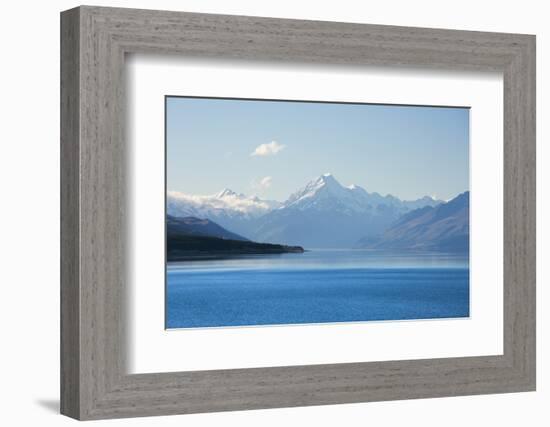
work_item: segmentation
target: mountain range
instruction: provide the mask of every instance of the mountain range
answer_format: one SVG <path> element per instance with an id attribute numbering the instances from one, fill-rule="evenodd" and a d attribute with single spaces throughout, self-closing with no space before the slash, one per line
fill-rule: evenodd
<path id="1" fill-rule="evenodd" d="M 264 200 L 254 196 L 249 196 L 226 189 L 214 195 L 205 196 L 189 195 L 172 191 L 167 192 L 167 214 L 172 217 L 190 217 L 209 220 L 240 237 L 258 242 L 283 243 L 287 245 L 298 245 L 308 248 L 347 248 L 360 246 L 371 247 L 375 239 L 379 239 L 388 231 L 394 229 L 396 234 L 400 231 L 393 228 L 408 215 L 423 209 L 428 209 L 425 213 L 446 203 L 427 196 L 407 202 L 391 195 L 383 196 L 375 192 L 369 192 L 357 185 L 343 186 L 330 174 L 324 174 L 313 180 L 291 195 L 283 202 Z"/>
<path id="2" fill-rule="evenodd" d="M 413 201 L 403 201 L 391 195 L 383 196 L 377 193 L 370 193 L 361 187 L 354 185 L 348 187 L 342 186 L 331 174 L 325 174 L 312 181 L 289 197 L 282 207 L 275 209 L 264 215 L 254 231 L 254 240 L 265 241 L 283 241 L 292 244 L 301 244 L 307 247 L 319 248 L 328 247 L 337 248 L 352 247 L 361 236 L 379 234 L 402 215 L 417 207 L 433 206 L 441 202 L 428 197 Z"/>

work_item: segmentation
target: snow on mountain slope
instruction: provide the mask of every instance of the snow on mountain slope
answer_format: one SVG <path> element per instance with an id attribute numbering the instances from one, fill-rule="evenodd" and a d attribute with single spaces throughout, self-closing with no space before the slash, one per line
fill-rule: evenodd
<path id="1" fill-rule="evenodd" d="M 357 191 L 360 187 L 346 188 L 339 184 L 337 180 L 330 174 L 325 174 L 308 183 L 305 187 L 291 195 L 282 207 L 296 209 L 303 211 L 309 209 L 325 210 L 340 209 L 348 210 L 358 212 L 363 210 L 363 194 Z"/>
<path id="2" fill-rule="evenodd" d="M 428 205 L 434 206 L 442 202 L 426 196 L 421 199 L 410 201 L 403 201 L 391 195 L 383 196 L 376 192 L 370 193 L 360 186 L 355 185 L 351 185 L 347 187 L 342 186 L 331 174 L 326 173 L 314 180 L 310 181 L 307 185 L 290 196 L 283 206 L 285 208 L 292 208 L 301 210 L 305 210 L 313 208 L 320 210 L 333 210 L 346 211 L 350 213 L 371 213 L 380 206 L 390 207 L 405 211 L 415 208 Z"/>
<path id="3" fill-rule="evenodd" d="M 267 200 L 262 200 L 257 197 L 249 197 L 235 192 L 229 189 L 225 189 L 215 195 L 208 195 L 204 196 L 196 195 L 189 195 L 174 191 L 168 191 L 167 196 L 167 206 L 168 214 L 176 216 L 190 216 L 191 213 L 199 217 L 207 217 L 210 215 L 219 215 L 223 213 L 228 216 L 234 216 L 257 217 L 266 213 L 271 210 L 280 206 L 279 202 Z"/>
<path id="4" fill-rule="evenodd" d="M 276 201 L 258 199 L 258 197 L 249 197 L 235 192 L 229 189 L 225 189 L 214 195 L 188 195 L 180 192 L 172 191 L 167 191 L 167 214 L 176 217 L 194 217 L 212 220 L 229 230 L 249 238 L 253 229 L 255 228 L 255 220 L 281 205 L 282 204 Z"/>

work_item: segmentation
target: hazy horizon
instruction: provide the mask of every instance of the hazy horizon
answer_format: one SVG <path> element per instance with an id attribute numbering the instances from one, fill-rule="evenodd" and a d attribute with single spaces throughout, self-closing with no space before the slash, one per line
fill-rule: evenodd
<path id="1" fill-rule="evenodd" d="M 427 195 L 442 200 L 448 200 L 469 189 L 469 108 L 352 104 L 172 97 L 168 97 L 166 103 L 167 189 L 193 195 L 214 195 L 226 188 L 236 192 L 284 202 L 294 192 L 319 176 L 329 173 L 344 186 L 357 185 L 372 193 L 390 194 L 404 200 L 414 200 Z"/>

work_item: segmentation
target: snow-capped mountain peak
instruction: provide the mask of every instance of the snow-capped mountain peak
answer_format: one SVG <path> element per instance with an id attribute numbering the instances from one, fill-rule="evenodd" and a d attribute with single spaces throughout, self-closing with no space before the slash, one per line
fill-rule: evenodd
<path id="1" fill-rule="evenodd" d="M 176 217 L 194 217 L 213 221 L 230 230 L 239 234 L 246 234 L 249 229 L 249 224 L 258 218 L 279 207 L 282 203 L 271 200 L 264 200 L 255 196 L 251 197 L 236 192 L 226 188 L 216 194 L 210 195 L 191 195 L 175 191 L 167 191 L 167 214 Z"/>
<path id="2" fill-rule="evenodd" d="M 229 196 L 237 196 L 238 194 L 232 190 L 227 188 L 224 188 L 223 190 L 219 192 L 216 196 L 218 198 L 223 198 Z"/>
<path id="3" fill-rule="evenodd" d="M 334 186 L 341 186 L 339 182 L 336 179 L 331 173 L 324 173 L 324 174 L 320 176 L 315 180 L 319 185 Z"/>
<path id="4" fill-rule="evenodd" d="M 336 196 L 342 196 L 342 193 L 345 189 L 330 173 L 326 173 L 311 181 L 304 187 L 291 195 L 284 204 L 285 207 L 298 204 L 300 202 L 320 196 L 321 194 Z"/>
<path id="5" fill-rule="evenodd" d="M 332 174 L 326 173 L 311 181 L 307 185 L 290 196 L 288 200 L 284 203 L 284 207 L 291 207 L 302 210 L 312 208 L 323 210 L 351 210 L 356 211 L 361 210 L 361 200 L 367 192 L 363 189 L 355 185 L 349 187 L 345 187 L 340 184 Z"/>

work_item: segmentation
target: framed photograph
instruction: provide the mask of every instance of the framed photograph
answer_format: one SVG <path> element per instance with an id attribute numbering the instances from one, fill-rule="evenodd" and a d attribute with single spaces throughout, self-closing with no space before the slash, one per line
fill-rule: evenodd
<path id="1" fill-rule="evenodd" d="M 81 420 L 527 391 L 535 390 L 535 36 L 527 35 L 368 25 L 84 6 L 61 13 L 61 202 L 61 412 Z"/>

